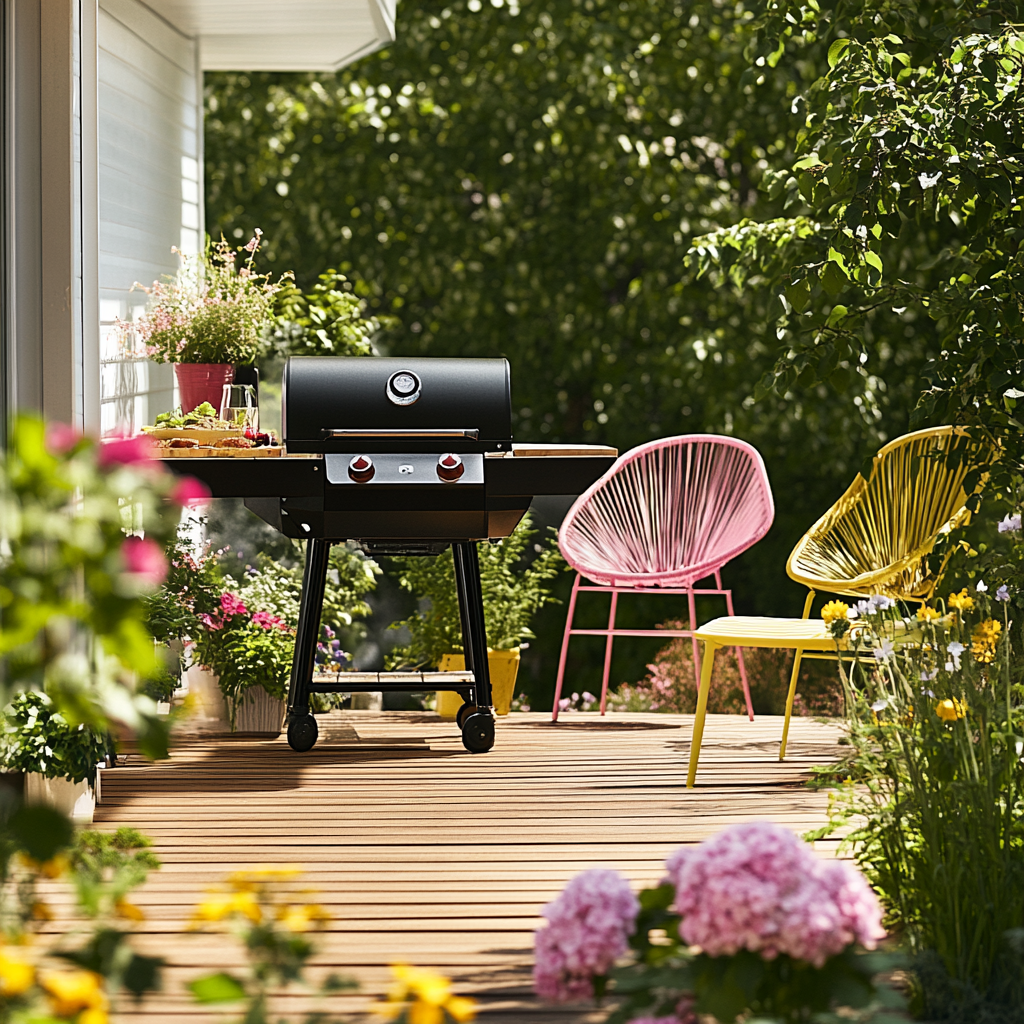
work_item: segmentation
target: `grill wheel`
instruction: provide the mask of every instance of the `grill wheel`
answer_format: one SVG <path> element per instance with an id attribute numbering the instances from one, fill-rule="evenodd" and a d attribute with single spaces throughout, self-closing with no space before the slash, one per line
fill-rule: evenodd
<path id="1" fill-rule="evenodd" d="M 474 709 L 474 712 L 465 717 L 462 727 L 462 739 L 467 750 L 473 753 L 481 753 L 489 751 L 494 746 L 495 734 L 495 727 L 494 720 L 490 714 Z"/>
<path id="2" fill-rule="evenodd" d="M 304 752 L 310 750 L 316 743 L 318 736 L 318 726 L 314 717 L 310 713 L 302 716 L 291 718 L 288 725 L 287 734 L 288 743 L 292 749 L 298 752 Z"/>

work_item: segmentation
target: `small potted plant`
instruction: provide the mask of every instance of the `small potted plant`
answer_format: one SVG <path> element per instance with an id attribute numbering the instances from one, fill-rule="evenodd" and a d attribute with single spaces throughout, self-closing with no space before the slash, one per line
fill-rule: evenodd
<path id="1" fill-rule="evenodd" d="M 92 822 L 95 810 L 95 793 L 93 787 L 97 766 L 114 750 L 110 735 L 98 734 L 84 724 L 74 725 L 60 713 L 47 693 L 27 690 L 17 695 L 4 711 L 3 735 L 0 739 L 0 758 L 6 770 L 25 773 L 25 798 L 28 803 L 50 805 L 78 822 Z"/>
<path id="2" fill-rule="evenodd" d="M 232 382 L 236 366 L 254 364 L 267 347 L 265 327 L 273 318 L 274 296 L 281 287 L 283 278 L 274 283 L 268 275 L 255 274 L 253 264 L 262 233 L 258 228 L 251 240 L 238 251 L 245 254 L 239 267 L 238 253 L 223 238 L 218 243 L 208 243 L 203 253 L 193 257 L 178 253 L 181 263 L 178 274 L 143 289 L 150 297 L 150 309 L 132 324 L 123 327 L 141 341 L 146 355 L 155 361 L 174 364 L 180 391 L 182 413 L 187 414 L 205 401 L 219 411 L 224 384 Z"/>
<path id="3" fill-rule="evenodd" d="M 525 551 L 536 533 L 528 513 L 510 537 L 497 542 L 478 546 L 486 632 L 489 646 L 488 665 L 496 714 L 507 715 L 511 708 L 522 646 L 534 636 L 529 627 L 535 613 L 555 599 L 545 584 L 565 567 L 553 538 L 540 549 L 530 564 L 524 560 Z M 396 559 L 400 586 L 418 597 L 420 606 L 409 619 L 391 624 L 391 629 L 407 628 L 410 636 L 409 644 L 395 649 L 389 657 L 390 668 L 435 666 L 444 671 L 460 671 L 465 667 L 452 555 L 450 548 L 436 558 Z M 463 699 L 455 693 L 438 693 L 437 710 L 445 718 L 454 718 Z"/>

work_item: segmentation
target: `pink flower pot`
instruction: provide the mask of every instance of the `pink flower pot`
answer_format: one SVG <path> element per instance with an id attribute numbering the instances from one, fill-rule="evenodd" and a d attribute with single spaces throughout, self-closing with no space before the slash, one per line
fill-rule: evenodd
<path id="1" fill-rule="evenodd" d="M 179 387 L 182 413 L 189 413 L 205 401 L 210 403 L 219 415 L 223 386 L 232 382 L 235 368 L 230 364 L 204 364 L 176 363 L 175 370 Z"/>

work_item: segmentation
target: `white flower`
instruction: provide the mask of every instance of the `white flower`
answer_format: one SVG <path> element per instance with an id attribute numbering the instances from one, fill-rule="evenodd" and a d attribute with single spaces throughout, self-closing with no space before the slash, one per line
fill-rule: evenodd
<path id="1" fill-rule="evenodd" d="M 847 613 L 847 620 L 854 620 L 858 618 L 860 613 L 856 607 L 851 607 Z"/>
<path id="2" fill-rule="evenodd" d="M 935 692 L 930 689 L 922 688 L 921 691 L 922 695 L 932 698 L 936 697 L 935 696 Z"/>
<path id="3" fill-rule="evenodd" d="M 946 671 L 950 672 L 961 668 L 961 656 L 966 649 L 964 645 L 956 641 L 952 641 L 947 647 L 947 651 L 951 656 L 951 660 L 946 663 Z"/>
<path id="4" fill-rule="evenodd" d="M 918 674 L 921 681 L 925 682 L 934 680 L 936 678 L 938 670 L 936 667 L 928 671 L 923 670 Z"/>
<path id="5" fill-rule="evenodd" d="M 870 603 L 874 610 L 885 611 L 895 606 L 896 602 L 894 599 L 883 595 L 873 595 L 870 599 Z"/>
<path id="6" fill-rule="evenodd" d="M 998 531 L 1001 533 L 1016 533 L 1021 531 L 1022 525 L 1022 517 L 1019 513 L 1012 516 L 1008 514 L 998 523 Z"/>
<path id="7" fill-rule="evenodd" d="M 1002 602 L 1008 602 L 1010 597 L 1008 587 L 1006 584 L 999 586 L 995 595 L 995 600 Z"/>
<path id="8" fill-rule="evenodd" d="M 987 592 L 988 588 L 984 581 L 979 580 L 976 587 L 976 591 L 979 593 L 983 593 Z"/>
<path id="9" fill-rule="evenodd" d="M 874 609 L 870 601 L 866 600 L 858 600 L 856 607 L 859 615 L 868 615 L 872 613 Z"/>
<path id="10" fill-rule="evenodd" d="M 927 189 L 933 187 L 941 179 L 941 171 L 932 175 L 925 172 L 920 173 L 918 176 L 920 185 L 922 189 Z"/>
<path id="11" fill-rule="evenodd" d="M 882 640 L 880 647 L 874 649 L 873 655 L 877 661 L 885 661 L 892 657 L 894 650 L 894 644 L 888 640 Z"/>
<path id="12" fill-rule="evenodd" d="M 887 707 L 889 703 L 887 699 L 882 699 L 874 702 L 870 706 L 872 711 L 877 713 Z"/>

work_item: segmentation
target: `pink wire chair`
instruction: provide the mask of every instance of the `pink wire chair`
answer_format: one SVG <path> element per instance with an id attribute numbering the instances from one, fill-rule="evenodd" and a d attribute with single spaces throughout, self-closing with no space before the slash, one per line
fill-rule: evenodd
<path id="1" fill-rule="evenodd" d="M 601 715 L 605 713 L 614 636 L 690 637 L 693 643 L 695 678 L 700 679 L 699 643 L 695 638 L 695 596 L 724 595 L 729 615 L 733 615 L 732 591 L 722 588 L 720 568 L 764 536 L 774 520 L 774 503 L 762 457 L 749 443 L 729 437 L 701 434 L 670 437 L 642 445 L 621 456 L 608 472 L 575 501 L 557 534 L 562 554 L 577 573 L 571 593 L 558 670 L 552 720 L 557 721 L 569 641 L 572 635 L 606 636 L 606 643 L 600 704 Z M 687 594 L 690 629 L 683 630 L 615 629 L 618 594 L 655 590 L 662 594 Z M 607 629 L 572 629 L 578 593 L 585 591 L 611 593 L 611 604 Z M 749 720 L 754 717 L 742 651 L 736 648 Z M 694 583 L 713 576 L 716 588 L 694 588 Z M 595 585 L 580 585 L 585 578 Z"/>

